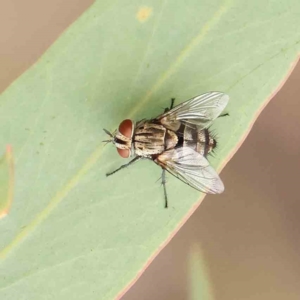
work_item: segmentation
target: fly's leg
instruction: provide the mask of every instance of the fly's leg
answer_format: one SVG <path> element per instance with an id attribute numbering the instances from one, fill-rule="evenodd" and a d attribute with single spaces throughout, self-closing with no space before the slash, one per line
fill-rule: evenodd
<path id="1" fill-rule="evenodd" d="M 139 156 L 137 156 L 128 163 L 121 166 L 117 169 L 111 172 L 106 174 L 106 176 L 109 176 L 115 173 L 120 170 L 129 166 L 135 162 L 141 159 L 141 157 Z"/>
<path id="2" fill-rule="evenodd" d="M 165 113 L 172 109 L 174 105 L 175 99 L 176 98 L 171 98 L 171 104 L 169 108 L 165 108 L 164 113 Z"/>
<path id="3" fill-rule="evenodd" d="M 229 116 L 229 113 L 225 113 L 220 115 L 217 117 L 222 117 Z"/>
<path id="4" fill-rule="evenodd" d="M 168 201 L 167 197 L 166 184 L 166 174 L 165 169 L 162 169 L 162 176 L 161 176 L 163 188 L 164 188 L 164 192 L 165 204 L 165 208 L 168 208 Z"/>
<path id="5" fill-rule="evenodd" d="M 169 110 L 173 109 L 174 104 L 175 100 L 175 98 L 171 98 L 171 104 L 169 109 L 171 109 Z"/>

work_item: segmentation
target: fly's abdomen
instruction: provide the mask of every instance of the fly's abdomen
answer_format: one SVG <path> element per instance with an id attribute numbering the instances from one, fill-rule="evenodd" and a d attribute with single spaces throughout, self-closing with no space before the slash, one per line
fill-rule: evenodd
<path id="1" fill-rule="evenodd" d="M 216 138 L 213 138 L 208 129 L 204 129 L 200 131 L 199 130 L 198 135 L 197 152 L 205 156 L 206 156 L 215 148 L 217 143 L 215 139 Z"/>
<path id="2" fill-rule="evenodd" d="M 185 126 L 183 133 L 183 146 L 191 148 L 195 151 L 206 157 L 216 146 L 216 141 L 211 135 L 208 129 L 198 130 L 199 129 L 195 126 Z"/>

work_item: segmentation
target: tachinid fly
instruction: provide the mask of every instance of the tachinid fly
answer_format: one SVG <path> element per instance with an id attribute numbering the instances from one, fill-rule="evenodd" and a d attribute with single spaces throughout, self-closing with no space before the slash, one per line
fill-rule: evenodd
<path id="1" fill-rule="evenodd" d="M 172 98 L 171 107 L 165 109 L 164 113 L 153 119 L 147 120 L 142 120 L 135 123 L 131 120 L 127 119 L 121 122 L 118 129 L 112 134 L 104 128 L 104 131 L 112 138 L 104 142 L 111 142 L 115 145 L 120 156 L 124 158 L 134 157 L 130 162 L 120 167 L 114 171 L 105 175 L 109 176 L 141 159 L 150 159 L 162 168 L 162 182 L 164 190 L 165 202 L 165 207 L 168 207 L 166 187 L 165 171 L 167 171 L 187 184 L 200 191 L 205 193 L 218 194 L 224 192 L 224 186 L 216 171 L 210 166 L 206 157 L 216 146 L 216 140 L 211 134 L 208 128 L 217 117 L 219 117 L 229 101 L 229 96 L 223 93 L 217 92 L 209 92 L 191 99 L 174 107 L 173 108 L 174 100 Z"/>

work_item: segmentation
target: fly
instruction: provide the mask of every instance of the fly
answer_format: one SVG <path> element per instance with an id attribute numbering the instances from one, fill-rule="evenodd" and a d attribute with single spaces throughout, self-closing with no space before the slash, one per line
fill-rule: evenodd
<path id="1" fill-rule="evenodd" d="M 154 162 L 162 168 L 162 183 L 164 191 L 165 207 L 168 208 L 168 202 L 166 186 L 166 171 L 197 190 L 205 193 L 216 194 L 222 193 L 224 189 L 223 183 L 216 172 L 209 164 L 207 157 L 217 145 L 217 141 L 211 134 L 208 128 L 216 118 L 226 115 L 220 115 L 226 106 L 229 100 L 229 96 L 223 93 L 217 92 L 209 92 L 193 98 L 174 107 L 174 99 L 172 99 L 170 108 L 166 108 L 162 114 L 153 119 L 147 120 L 142 120 L 135 123 L 131 120 L 127 119 L 121 122 L 118 129 L 113 134 L 105 129 L 104 130 L 111 138 L 104 142 L 111 142 L 115 145 L 120 156 L 124 158 L 134 157 L 130 162 L 107 174 L 109 176 L 126 167 L 142 159 L 148 159 Z"/>

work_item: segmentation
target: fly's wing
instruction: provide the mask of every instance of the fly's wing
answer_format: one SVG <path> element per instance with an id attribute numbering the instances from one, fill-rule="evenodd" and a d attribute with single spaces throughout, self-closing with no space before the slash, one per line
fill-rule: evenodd
<path id="1" fill-rule="evenodd" d="M 173 149 L 165 151 L 154 160 L 156 163 L 176 177 L 194 188 L 205 193 L 216 194 L 222 193 L 224 190 L 224 186 L 221 180 L 216 172 L 209 164 L 206 158 L 197 152 L 187 147 L 180 147 L 182 148 Z"/>
<path id="2" fill-rule="evenodd" d="M 208 127 L 211 125 L 212 121 L 216 119 L 225 108 L 229 100 L 229 96 L 223 93 L 219 92 L 209 92 L 193 98 L 177 106 L 165 113 L 158 116 L 156 120 L 160 121 L 165 127 L 174 131 L 177 131 L 182 123 L 188 126 L 190 124 L 198 126 L 200 130 Z"/>

